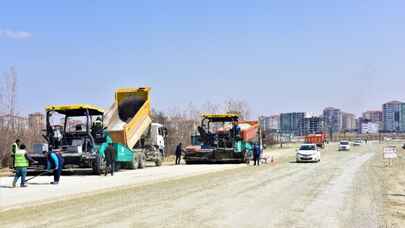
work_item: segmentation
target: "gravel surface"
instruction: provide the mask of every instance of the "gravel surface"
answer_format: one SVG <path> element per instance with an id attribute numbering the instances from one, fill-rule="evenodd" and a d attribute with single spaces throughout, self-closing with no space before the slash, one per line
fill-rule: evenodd
<path id="1" fill-rule="evenodd" d="M 294 150 L 285 150 L 281 153 L 275 151 L 276 163 L 259 167 L 237 166 L 220 166 L 216 171 L 202 171 L 197 175 L 184 174 L 176 179 L 164 178 L 145 184 L 135 184 L 129 187 L 85 195 L 79 198 L 73 198 L 36 206 L 3 211 L 0 215 L 1 226 L 10 227 L 42 227 L 46 226 L 59 227 L 105 227 L 109 226 L 120 227 L 383 227 L 387 222 L 384 183 L 383 178 L 381 154 L 382 146 L 374 143 L 355 148 L 349 152 L 337 152 L 335 145 L 330 145 L 322 153 L 322 161 L 318 163 L 299 164 L 295 163 Z M 206 166 L 182 166 L 180 167 L 163 167 L 148 170 L 161 170 L 173 168 L 169 172 L 179 169 L 185 174 L 193 169 L 202 169 Z M 96 177 L 100 187 L 105 181 L 110 182 L 112 178 Z M 86 182 L 93 177 L 83 177 Z M 207 166 L 211 169 L 219 166 Z M 159 176 L 165 173 L 159 171 Z M 53 186 L 46 186 L 47 190 Z M 134 180 L 139 178 L 133 175 Z"/>
<path id="2" fill-rule="evenodd" d="M 140 185 L 153 183 L 157 181 L 166 181 L 172 179 L 198 175 L 230 169 L 238 168 L 244 165 L 210 165 L 188 166 L 183 165 L 179 166 L 148 167 L 144 169 L 116 172 L 113 177 L 109 176 L 79 175 L 62 176 L 60 185 L 56 186 L 49 184 L 53 180 L 53 176 L 41 176 L 30 181 L 27 188 L 11 188 L 13 177 L 4 177 L 0 178 L 0 212 L 12 208 L 25 207 L 31 205 L 36 205 L 62 199 L 68 197 L 74 197 L 80 194 L 91 194 L 102 191 L 107 191 L 116 188 L 129 187 L 135 185 Z"/>

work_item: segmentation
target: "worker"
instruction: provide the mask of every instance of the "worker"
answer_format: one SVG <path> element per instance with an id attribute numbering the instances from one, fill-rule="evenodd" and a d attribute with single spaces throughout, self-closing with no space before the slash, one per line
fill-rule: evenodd
<path id="1" fill-rule="evenodd" d="M 54 177 L 54 181 L 50 183 L 52 184 L 55 185 L 58 185 L 60 180 L 61 172 L 62 174 L 63 164 L 64 162 L 62 157 L 61 154 L 54 151 L 52 146 L 50 146 L 49 149 L 50 150 L 46 152 L 45 155 L 47 158 L 47 168 L 48 172 L 53 172 Z"/>
<path id="2" fill-rule="evenodd" d="M 253 149 L 254 165 L 254 166 L 258 165 L 256 166 L 260 166 L 261 150 L 260 146 L 258 146 L 260 145 L 256 143 L 255 145 L 254 143 Z"/>
<path id="3" fill-rule="evenodd" d="M 176 165 L 180 165 L 181 163 L 182 146 L 182 145 L 181 141 L 177 146 L 176 149 L 175 153 L 176 157 L 176 161 L 175 163 Z"/>
<path id="4" fill-rule="evenodd" d="M 232 133 L 234 138 L 240 138 L 240 132 L 241 130 L 239 125 L 237 121 L 233 121 Z"/>
<path id="5" fill-rule="evenodd" d="M 106 164 L 105 175 L 106 177 L 109 172 L 110 172 L 111 176 L 115 175 L 114 174 L 115 168 L 115 155 L 116 157 L 115 151 L 112 145 L 113 144 L 109 144 L 106 150 L 105 151 L 105 160 Z"/>
<path id="6" fill-rule="evenodd" d="M 92 129 L 94 133 L 98 133 L 98 132 L 103 130 L 103 123 L 101 117 L 97 117 L 97 118 L 92 127 Z"/>
<path id="7" fill-rule="evenodd" d="M 34 163 L 38 163 L 35 161 L 27 154 L 26 147 L 24 144 L 20 144 L 22 145 L 16 150 L 15 155 L 14 165 L 15 167 L 15 176 L 12 184 L 13 188 L 15 188 L 18 180 L 21 178 L 21 182 L 20 187 L 24 188 L 28 186 L 25 183 L 25 181 L 27 173 L 27 169 L 29 165 L 29 161 L 33 162 Z"/>
<path id="8" fill-rule="evenodd" d="M 9 165 L 10 163 L 10 168 L 14 168 L 15 166 L 15 155 L 18 150 L 20 146 L 20 141 L 21 143 L 20 139 L 17 139 L 11 146 L 11 154 L 10 161 Z"/>

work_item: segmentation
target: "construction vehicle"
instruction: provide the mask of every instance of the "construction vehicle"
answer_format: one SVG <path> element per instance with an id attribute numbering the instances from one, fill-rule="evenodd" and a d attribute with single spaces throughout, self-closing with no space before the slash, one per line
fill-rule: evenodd
<path id="1" fill-rule="evenodd" d="M 49 145 L 64 158 L 64 169 L 76 169 L 91 168 L 95 174 L 99 174 L 103 173 L 106 167 L 105 154 L 106 150 L 110 149 L 115 151 L 115 157 L 116 167 L 132 169 L 144 168 L 146 161 L 153 161 L 160 167 L 164 155 L 166 131 L 162 125 L 157 123 L 152 123 L 151 116 L 150 93 L 150 88 L 134 88 L 132 89 L 118 89 L 115 94 L 115 102 L 106 113 L 101 109 L 95 106 L 86 104 L 74 105 L 48 106 L 46 110 L 46 133 L 45 137 Z M 34 160 L 40 161 L 38 165 L 31 165 L 30 169 L 39 170 L 46 164 L 46 159 L 43 154 L 32 154 Z M 62 129 L 59 124 L 54 124 L 51 120 L 55 115 L 57 119 L 63 119 L 64 124 Z M 101 120 L 101 126 L 95 124 L 97 119 Z"/>
<path id="2" fill-rule="evenodd" d="M 310 134 L 305 136 L 305 143 L 310 144 L 316 144 L 318 147 L 323 148 L 325 147 L 326 138 L 326 134 L 325 133 L 322 133 L 318 134 Z"/>
<path id="3" fill-rule="evenodd" d="M 165 153 L 165 143 L 167 135 L 167 129 L 162 125 L 158 123 L 152 123 L 151 115 L 150 88 L 131 88 L 127 89 L 118 89 L 115 94 L 115 102 L 107 112 L 104 117 L 104 122 L 107 127 L 108 136 L 111 138 L 113 146 L 119 157 L 122 154 L 132 154 L 130 166 L 131 169 L 144 168 L 146 162 L 154 162 L 157 166 L 161 166 Z"/>
<path id="4" fill-rule="evenodd" d="M 201 126 L 198 127 L 198 134 L 191 135 L 192 145 L 185 148 L 185 154 L 184 159 L 186 164 L 207 163 L 241 163 L 248 162 L 252 159 L 254 143 L 258 143 L 262 149 L 262 133 L 258 121 L 239 121 L 239 114 L 204 114 L 202 118 Z"/>
<path id="5" fill-rule="evenodd" d="M 102 156 L 111 141 L 105 136 L 102 125 L 96 129 L 93 124 L 97 118 L 103 119 L 104 110 L 93 105 L 83 104 L 77 105 L 51 105 L 46 108 L 46 128 L 44 137 L 53 150 L 61 154 L 64 160 L 64 169 L 93 168 L 95 173 L 99 173 L 102 168 Z M 41 170 L 47 165 L 47 159 L 43 153 L 36 152 L 32 154 L 32 158 L 40 163 L 29 166 L 30 170 Z M 63 127 L 58 123 L 63 121 Z"/>

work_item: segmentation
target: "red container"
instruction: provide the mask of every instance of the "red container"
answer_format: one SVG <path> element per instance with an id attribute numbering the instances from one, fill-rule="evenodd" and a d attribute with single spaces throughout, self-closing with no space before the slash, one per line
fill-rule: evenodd
<path id="1" fill-rule="evenodd" d="M 257 135 L 259 126 L 258 121 L 239 121 L 239 125 L 241 128 L 241 138 L 245 141 L 251 141 L 257 139 Z"/>

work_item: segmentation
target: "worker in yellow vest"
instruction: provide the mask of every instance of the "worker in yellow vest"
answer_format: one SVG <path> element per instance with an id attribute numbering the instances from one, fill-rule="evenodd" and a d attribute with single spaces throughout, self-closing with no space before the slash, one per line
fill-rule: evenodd
<path id="1" fill-rule="evenodd" d="M 31 159 L 28 155 L 26 149 L 26 147 L 23 143 L 15 153 L 14 165 L 15 167 L 15 177 L 12 185 L 15 189 L 18 179 L 21 178 L 21 187 L 27 187 L 25 183 L 25 179 L 27 174 L 27 169 L 29 165 L 29 161 L 34 162 L 32 163 L 37 163 L 37 162 Z"/>
<path id="2" fill-rule="evenodd" d="M 20 139 L 17 139 L 11 146 L 11 154 L 10 161 L 9 165 L 10 163 L 10 168 L 13 169 L 15 168 L 15 153 L 19 150 L 20 144 Z"/>

